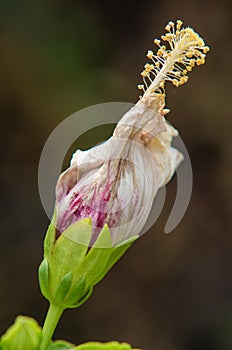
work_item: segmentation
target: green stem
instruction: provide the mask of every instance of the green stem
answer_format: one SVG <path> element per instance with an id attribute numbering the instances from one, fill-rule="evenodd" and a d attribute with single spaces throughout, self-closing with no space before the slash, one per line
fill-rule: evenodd
<path id="1" fill-rule="evenodd" d="M 62 314 L 64 310 L 64 309 L 59 306 L 51 304 L 50 305 L 44 324 L 42 331 L 40 347 L 40 350 L 47 350 L 49 344 L 51 340 L 56 327 Z"/>

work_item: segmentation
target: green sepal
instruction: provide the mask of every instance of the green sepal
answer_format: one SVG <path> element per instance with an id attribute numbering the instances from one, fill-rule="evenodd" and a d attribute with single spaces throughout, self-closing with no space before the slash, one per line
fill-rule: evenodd
<path id="1" fill-rule="evenodd" d="M 76 346 L 66 341 L 62 340 L 58 340 L 53 342 L 48 346 L 48 350 L 65 350 L 72 349 Z"/>
<path id="2" fill-rule="evenodd" d="M 71 308 L 75 308 L 81 306 L 83 304 L 89 299 L 93 292 L 93 287 L 92 287 L 88 290 L 89 291 L 85 293 L 77 302 L 72 304 L 67 307 Z"/>
<path id="3" fill-rule="evenodd" d="M 60 284 L 62 279 L 67 273 L 72 272 L 73 280 L 73 285 L 77 285 L 76 284 L 81 277 L 76 272 L 85 256 L 88 248 L 92 233 L 92 227 L 90 219 L 84 219 L 68 227 L 56 241 L 53 249 L 50 261 L 50 266 L 51 276 L 50 281 L 51 291 L 54 297 L 57 289 Z M 55 300 L 52 301 L 56 302 Z"/>
<path id="4" fill-rule="evenodd" d="M 75 305 L 79 303 L 77 302 L 82 298 L 85 293 L 86 286 L 85 277 L 86 276 L 81 276 L 80 280 L 77 282 L 76 286 L 73 287 L 69 292 L 65 301 L 71 306 L 69 307 L 74 307 L 71 305 Z"/>
<path id="5" fill-rule="evenodd" d="M 94 286 L 103 279 L 106 274 L 111 268 L 121 257 L 131 245 L 137 237 L 133 237 L 117 246 L 113 246 L 110 231 L 107 223 L 103 228 L 93 246 L 89 247 L 92 236 L 92 224 L 90 218 L 86 218 L 71 225 L 63 232 L 57 240 L 55 240 L 55 226 L 51 223 L 49 227 L 44 246 L 45 252 L 45 259 L 40 266 L 39 271 L 41 289 L 44 296 L 53 304 L 60 305 L 64 308 L 73 308 L 79 306 L 90 297 Z M 54 218 L 52 222 L 55 222 Z"/>
<path id="6" fill-rule="evenodd" d="M 125 241 L 119 245 L 114 247 L 113 248 L 111 238 L 110 231 L 107 224 L 105 225 L 100 234 L 98 238 L 93 246 L 89 251 L 87 255 L 83 261 L 78 272 L 79 275 L 86 275 L 86 285 L 87 287 L 95 285 L 102 280 L 107 273 L 113 266 L 122 256 L 132 244 L 139 236 L 135 236 Z"/>
<path id="7" fill-rule="evenodd" d="M 47 259 L 44 259 L 40 265 L 38 270 L 39 282 L 41 291 L 44 297 L 49 300 L 50 296 L 49 285 L 49 265 Z"/>
<path id="8" fill-rule="evenodd" d="M 80 345 L 74 348 L 73 350 L 133 350 L 131 346 L 129 344 L 125 343 L 119 343 L 115 341 L 111 342 L 105 343 L 94 342 L 90 342 L 83 344 Z"/>
<path id="9" fill-rule="evenodd" d="M 71 287 L 72 283 L 72 272 L 70 271 L 65 275 L 63 276 L 59 284 L 55 293 L 54 299 L 58 305 L 62 303 L 65 299 Z"/>
<path id="10" fill-rule="evenodd" d="M 111 248 L 113 247 L 112 243 L 111 234 L 109 228 L 107 224 L 105 224 L 99 235 L 94 244 L 91 250 L 94 249 L 106 249 Z"/>
<path id="11" fill-rule="evenodd" d="M 15 321 L 15 322 L 7 331 L 1 338 L 1 350 L 38 350 L 41 334 L 41 329 L 37 322 L 33 319 L 28 317 L 22 316 L 18 316 Z"/>
<path id="12" fill-rule="evenodd" d="M 50 259 L 52 252 L 55 240 L 56 232 L 56 211 L 55 209 L 53 217 L 46 233 L 46 235 L 44 241 L 44 257 L 47 257 L 45 258 Z"/>
<path id="13" fill-rule="evenodd" d="M 115 264 L 125 253 L 138 238 L 140 236 L 133 236 L 119 245 L 114 247 L 114 248 L 107 262 L 105 271 L 108 272 Z"/>
<path id="14" fill-rule="evenodd" d="M 108 225 L 105 225 L 99 235 L 96 241 L 82 262 L 81 267 L 77 270 L 78 276 L 86 276 L 86 287 L 88 288 L 96 284 L 104 277 L 105 273 L 105 267 L 110 256 L 113 250 L 110 232 Z"/>

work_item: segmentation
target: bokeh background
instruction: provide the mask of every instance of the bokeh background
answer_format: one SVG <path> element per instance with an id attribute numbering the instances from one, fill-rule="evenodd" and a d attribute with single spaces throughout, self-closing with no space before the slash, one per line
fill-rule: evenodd
<path id="1" fill-rule="evenodd" d="M 73 112 L 93 104 L 112 101 L 136 102 L 138 95 L 137 84 L 141 81 L 139 74 L 146 60 L 145 52 L 152 47 L 153 38 L 162 35 L 166 22 L 181 18 L 186 25 L 192 26 L 200 33 L 211 48 L 206 65 L 194 70 L 188 84 L 178 89 L 168 86 L 167 106 L 172 109 L 168 120 L 177 127 L 188 149 L 192 162 L 194 179 L 193 194 L 187 213 L 176 229 L 169 236 L 162 233 L 175 196 L 176 185 L 175 178 L 168 187 L 168 197 L 163 212 L 154 227 L 136 243 L 98 286 L 90 300 L 78 310 L 66 311 L 54 337 L 67 339 L 76 343 L 92 340 L 107 341 L 112 339 L 131 342 L 136 347 L 148 350 L 209 350 L 228 350 L 232 348 L 232 241 L 231 218 L 232 176 L 231 66 L 232 56 L 231 33 L 231 10 L 229 1 L 167 1 L 113 1 L 43 0 L 37 1 L 21 0 L 0 1 L 0 114 L 1 126 L 0 147 L 1 161 L 0 184 L 1 188 L 0 275 L 0 333 L 4 332 L 18 314 L 32 315 L 42 324 L 47 307 L 47 303 L 40 294 L 37 278 L 37 268 L 42 258 L 42 244 L 48 221 L 40 201 L 37 184 L 37 171 L 40 154 L 47 137 L 58 124 Z M 91 143 L 98 142 L 99 133 L 91 133 Z"/>

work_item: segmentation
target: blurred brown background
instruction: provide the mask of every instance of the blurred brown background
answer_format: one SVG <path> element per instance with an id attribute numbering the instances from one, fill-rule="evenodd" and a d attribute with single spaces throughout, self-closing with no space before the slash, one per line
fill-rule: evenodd
<path id="1" fill-rule="evenodd" d="M 68 339 L 76 343 L 92 340 L 106 341 L 114 339 L 127 341 L 146 350 L 219 350 L 228 350 L 232 348 L 232 242 L 231 221 L 232 173 L 231 68 L 232 55 L 231 34 L 231 10 L 228 1 L 154 1 L 126 2 L 58 0 L 23 1 L 9 0 L 0 2 L 0 72 L 1 164 L 0 183 L 1 189 L 0 278 L 0 333 L 4 332 L 18 314 L 32 315 L 42 324 L 48 303 L 40 295 L 37 278 L 37 268 L 41 260 L 43 238 L 48 222 L 40 201 L 37 185 L 37 170 L 40 154 L 47 138 L 54 128 L 71 113 L 93 104 L 112 101 L 135 102 L 138 96 L 137 83 L 141 82 L 139 74 L 146 59 L 145 52 L 153 47 L 152 40 L 163 33 L 165 24 L 170 20 L 182 19 L 186 25 L 192 26 L 200 33 L 211 48 L 206 65 L 193 71 L 189 83 L 178 89 L 170 86 L 168 90 L 167 107 L 171 108 L 169 119 L 179 130 L 191 157 L 194 176 L 193 194 L 186 216 L 172 234 L 164 235 L 163 229 L 172 205 L 176 190 L 175 180 L 168 186 L 168 199 L 161 216 L 153 228 L 136 243 L 96 289 L 90 300 L 78 310 L 66 311 L 55 337 Z"/>

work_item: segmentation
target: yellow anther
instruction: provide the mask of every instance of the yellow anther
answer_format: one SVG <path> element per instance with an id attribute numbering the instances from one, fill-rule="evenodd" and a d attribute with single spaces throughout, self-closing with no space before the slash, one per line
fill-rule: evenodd
<path id="1" fill-rule="evenodd" d="M 188 27 L 188 29 L 187 27 L 184 31 L 183 29 L 183 33 L 187 34 L 189 38 L 189 42 L 196 42 L 196 43 L 198 46 L 200 41 L 201 43 L 200 39 L 202 40 L 196 32 L 195 33 L 193 29 Z"/>
<path id="2" fill-rule="evenodd" d="M 161 49 L 160 48 L 157 52 L 157 56 L 163 56 L 163 50 Z"/>
<path id="3" fill-rule="evenodd" d="M 145 71 L 141 72 L 141 76 L 143 77 L 147 77 L 148 76 L 148 72 L 144 70 Z"/>
<path id="4" fill-rule="evenodd" d="M 177 20 L 177 25 L 176 26 L 177 30 L 181 30 L 180 29 L 183 23 L 181 20 Z"/>
<path id="5" fill-rule="evenodd" d="M 191 59 L 189 63 L 191 67 L 194 67 L 195 65 L 195 60 L 193 59 Z"/>
<path id="6" fill-rule="evenodd" d="M 201 55 L 203 53 L 201 51 L 195 48 L 192 52 L 193 52 L 193 54 L 197 56 L 197 55 Z"/>
<path id="7" fill-rule="evenodd" d="M 145 64 L 145 66 L 144 67 L 147 72 L 149 72 L 155 68 L 153 64 L 147 64 L 149 63 Z"/>
<path id="8" fill-rule="evenodd" d="M 139 83 L 138 88 L 139 90 L 143 90 L 144 89 L 144 85 L 140 84 Z"/>
<path id="9" fill-rule="evenodd" d="M 205 59 L 203 58 L 199 58 L 201 59 L 197 59 L 196 62 L 197 65 L 201 65 L 205 63 Z"/>
<path id="10" fill-rule="evenodd" d="M 168 43 L 167 47 L 161 43 L 161 40 L 155 38 L 154 43 L 158 46 L 157 53 L 153 53 L 152 49 L 147 51 L 147 57 L 152 60 L 155 64 L 145 64 L 143 72 L 141 74 L 144 79 L 144 85 L 139 85 L 139 89 L 144 91 L 148 89 L 148 91 L 158 91 L 159 88 L 164 88 L 165 81 L 171 81 L 173 85 L 180 86 L 188 81 L 188 72 L 190 72 L 195 65 L 202 65 L 205 61 L 206 54 L 209 50 L 209 46 L 205 46 L 203 39 L 191 28 L 182 28 L 183 24 L 181 20 L 177 20 L 175 23 L 171 21 L 165 26 L 166 32 L 161 38 L 164 44 Z"/>
<path id="11" fill-rule="evenodd" d="M 152 50 L 148 50 L 147 55 L 147 56 L 150 60 L 153 56 L 154 55 Z"/>
<path id="12" fill-rule="evenodd" d="M 160 45 L 160 40 L 158 39 L 154 39 L 154 44 L 159 45 Z"/>
<path id="13" fill-rule="evenodd" d="M 178 87 L 179 85 L 179 81 L 177 79 L 173 79 L 172 82 L 174 86 Z"/>
<path id="14" fill-rule="evenodd" d="M 203 51 L 205 54 L 211 49 L 207 46 L 205 46 L 203 50 Z"/>
<path id="15" fill-rule="evenodd" d="M 182 85 L 188 81 L 188 76 L 184 76 L 180 78 L 180 85 Z"/>
<path id="16" fill-rule="evenodd" d="M 193 53 L 191 52 L 187 52 L 186 55 L 187 58 L 192 58 L 193 57 Z"/>

